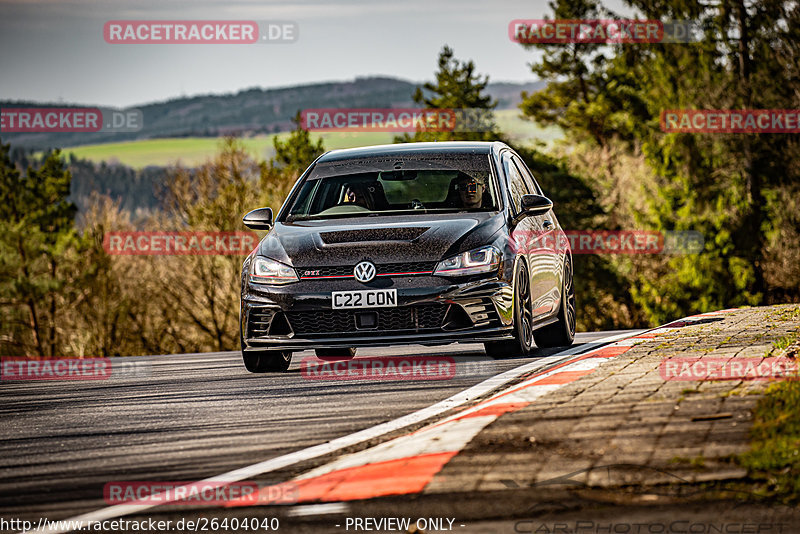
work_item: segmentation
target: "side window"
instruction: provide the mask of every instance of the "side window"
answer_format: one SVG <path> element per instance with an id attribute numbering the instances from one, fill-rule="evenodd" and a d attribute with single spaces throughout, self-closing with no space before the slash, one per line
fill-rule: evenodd
<path id="1" fill-rule="evenodd" d="M 530 171 L 521 159 L 516 156 L 512 156 L 512 159 L 519 169 L 528 187 L 531 192 L 536 194 L 543 195 L 542 191 L 538 184 L 534 178 Z"/>
<path id="2" fill-rule="evenodd" d="M 503 162 L 504 172 L 507 178 L 508 188 L 511 202 L 515 213 L 519 212 L 521 196 L 529 193 L 528 187 L 519 171 L 512 161 L 509 152 L 503 156 Z"/>

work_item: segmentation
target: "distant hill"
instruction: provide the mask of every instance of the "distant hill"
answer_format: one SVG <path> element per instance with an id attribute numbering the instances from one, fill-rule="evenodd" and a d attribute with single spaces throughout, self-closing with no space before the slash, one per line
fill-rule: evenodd
<path id="1" fill-rule="evenodd" d="M 291 119 L 299 109 L 349 107 L 357 108 L 384 107 L 415 107 L 410 97 L 418 84 L 403 80 L 385 77 L 367 77 L 345 82 L 331 82 L 272 89 L 251 88 L 234 94 L 208 95 L 178 98 L 167 101 L 134 106 L 143 112 L 143 128 L 137 133 L 0 133 L 3 142 L 30 149 L 42 149 L 158 138 L 193 137 L 216 137 L 229 134 L 248 136 L 281 132 L 292 129 Z M 523 83 L 501 83 L 490 83 L 486 91 L 498 100 L 498 109 L 516 108 L 522 91 L 534 92 L 544 86 L 543 82 Z M 0 107 L 79 107 L 64 104 L 11 101 L 0 101 Z"/>

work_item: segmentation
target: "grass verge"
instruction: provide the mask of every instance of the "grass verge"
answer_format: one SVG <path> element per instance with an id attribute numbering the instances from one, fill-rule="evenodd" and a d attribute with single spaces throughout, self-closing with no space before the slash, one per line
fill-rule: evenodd
<path id="1" fill-rule="evenodd" d="M 754 418 L 751 430 L 751 446 L 749 451 L 739 456 L 737 460 L 741 466 L 747 468 L 750 476 L 759 486 L 759 492 L 785 502 L 800 503 L 800 375 L 794 379 L 780 381 L 768 387 L 754 409 Z M 775 347 L 782 350 L 783 354 L 795 354 L 800 346 L 797 335 L 790 340 L 782 340 Z"/>

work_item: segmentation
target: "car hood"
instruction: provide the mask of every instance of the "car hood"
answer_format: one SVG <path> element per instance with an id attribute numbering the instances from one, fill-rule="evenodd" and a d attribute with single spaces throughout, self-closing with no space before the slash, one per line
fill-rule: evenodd
<path id="1" fill-rule="evenodd" d="M 366 259 L 378 264 L 414 261 L 424 262 L 437 261 L 454 254 L 491 243 L 491 238 L 503 225 L 503 213 L 461 213 L 433 216 L 404 216 L 376 218 L 354 218 L 319 221 L 278 222 L 259 245 L 259 254 L 299 268 L 350 265 Z"/>

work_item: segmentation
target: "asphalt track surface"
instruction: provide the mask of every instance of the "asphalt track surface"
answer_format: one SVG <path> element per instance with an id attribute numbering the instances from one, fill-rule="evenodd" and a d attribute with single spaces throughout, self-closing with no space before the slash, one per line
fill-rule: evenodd
<path id="1" fill-rule="evenodd" d="M 486 357 L 480 344 L 456 344 L 439 347 L 409 346 L 359 349 L 357 358 L 383 358 L 401 356 L 453 357 L 456 363 L 456 376 L 447 380 L 313 380 L 300 373 L 301 360 L 314 357 L 312 352 L 295 353 L 289 373 L 254 375 L 244 370 L 239 352 L 115 358 L 115 363 L 136 363 L 135 376 L 115 377 L 105 380 L 0 382 L 0 518 L 63 519 L 106 507 L 103 497 L 104 484 L 114 481 L 190 481 L 199 480 L 322 443 L 397 418 L 436 403 L 496 375 L 560 351 L 537 349 L 531 357 L 493 360 Z M 575 345 L 587 343 L 625 331 L 578 333 Z"/>

